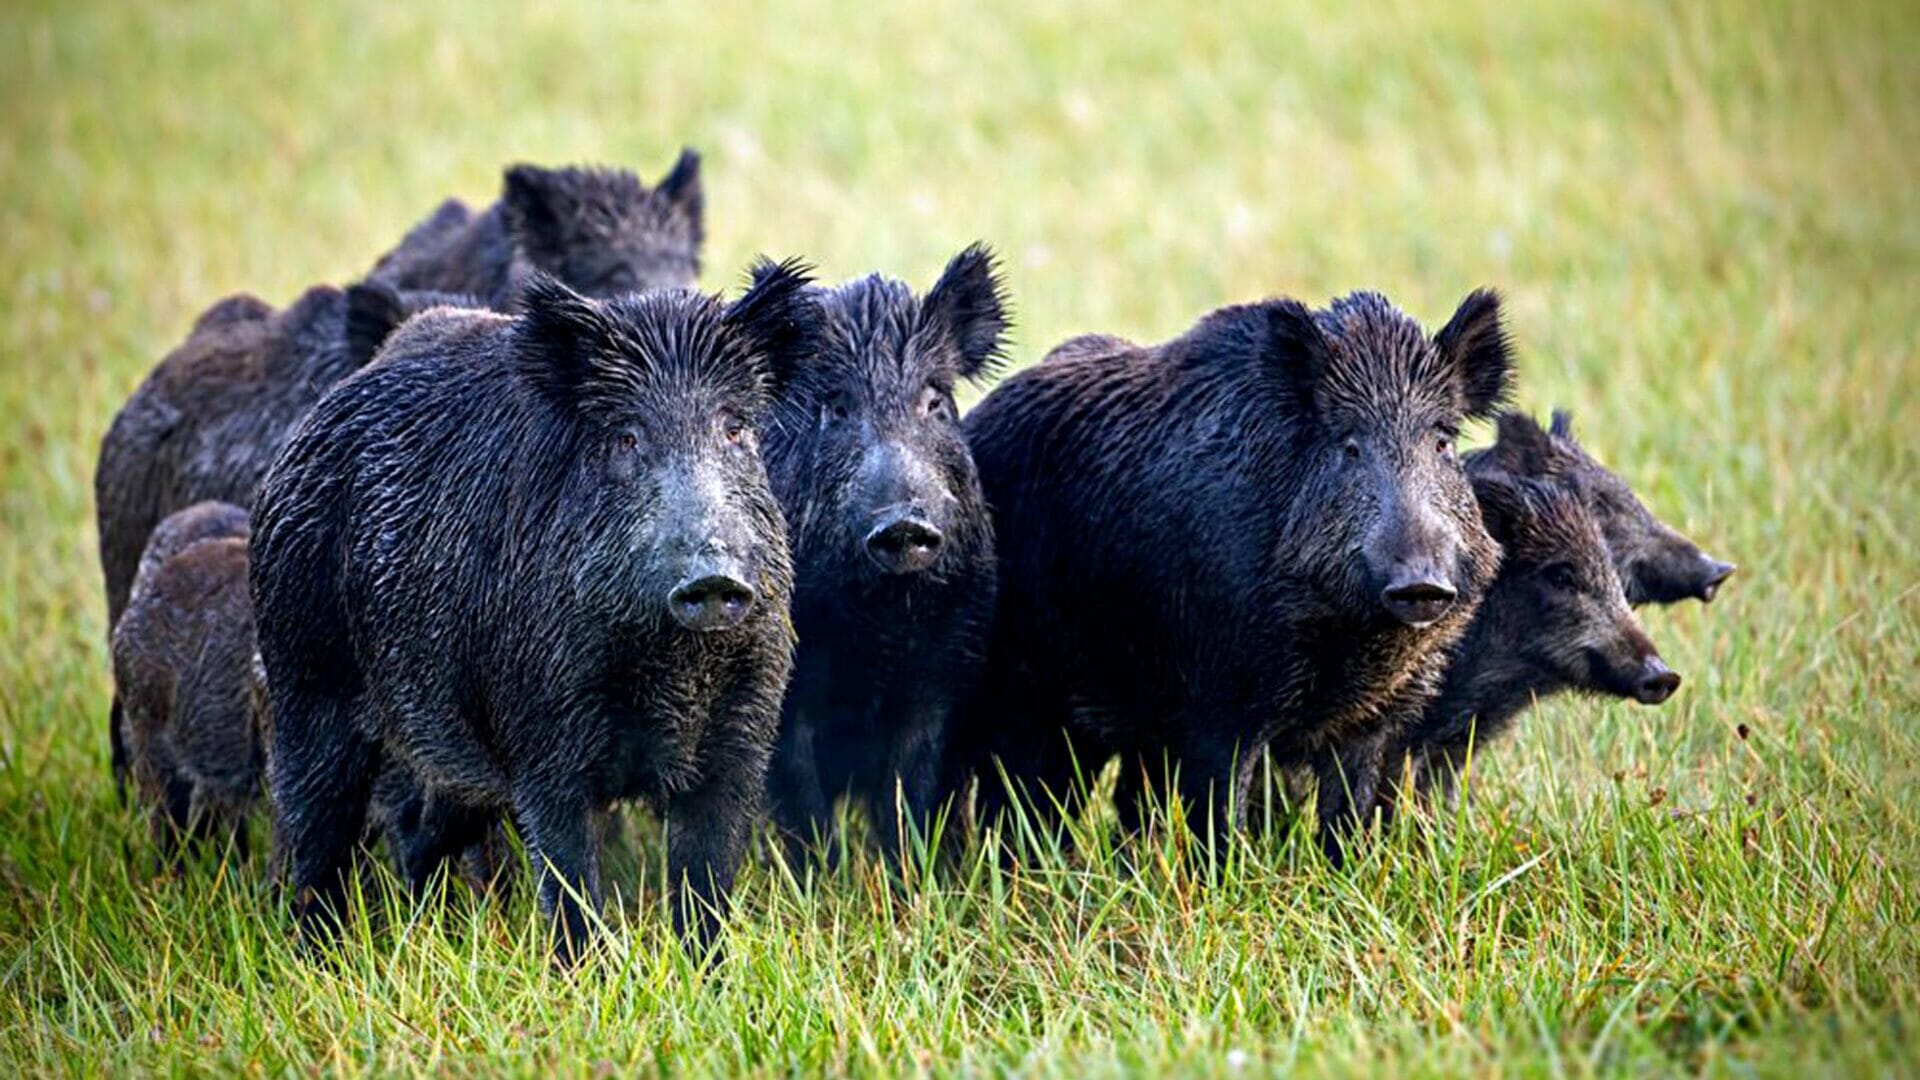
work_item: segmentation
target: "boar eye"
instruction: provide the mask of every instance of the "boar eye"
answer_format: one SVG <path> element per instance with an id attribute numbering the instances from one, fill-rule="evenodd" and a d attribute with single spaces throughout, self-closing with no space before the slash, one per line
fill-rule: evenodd
<path id="1" fill-rule="evenodd" d="M 1561 562 L 1549 565 L 1544 569 L 1543 574 L 1550 585 L 1558 590 L 1577 591 L 1579 584 L 1577 574 L 1570 563 Z"/>
<path id="2" fill-rule="evenodd" d="M 931 418 L 943 417 L 947 412 L 947 406 L 946 397 L 939 387 L 930 385 L 923 390 L 920 405 L 920 411 L 923 416 Z"/>
<path id="3" fill-rule="evenodd" d="M 617 450 L 623 453 L 630 454 L 638 451 L 640 440 L 638 433 L 631 429 L 624 429 L 615 434 L 614 445 Z"/>
<path id="4" fill-rule="evenodd" d="M 1361 447 L 1357 438 L 1349 437 L 1344 440 L 1342 448 L 1344 456 L 1350 461 L 1358 460 L 1361 456 Z"/>
<path id="5" fill-rule="evenodd" d="M 729 445 L 736 446 L 742 445 L 748 435 L 748 428 L 744 421 L 732 416 L 727 416 L 722 419 L 722 433 L 725 440 Z"/>
<path id="6" fill-rule="evenodd" d="M 847 421 L 850 416 L 851 408 L 845 395 L 838 395 L 823 407 L 821 415 L 822 425 L 826 426 Z"/>

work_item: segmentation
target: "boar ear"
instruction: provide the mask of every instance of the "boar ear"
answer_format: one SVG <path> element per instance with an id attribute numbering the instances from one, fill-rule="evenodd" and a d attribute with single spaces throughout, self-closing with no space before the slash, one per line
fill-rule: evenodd
<path id="1" fill-rule="evenodd" d="M 1551 438 L 1532 417 L 1520 411 L 1504 411 L 1497 417 L 1497 436 L 1492 452 L 1501 469 L 1516 477 L 1548 476 L 1552 471 L 1554 451 Z"/>
<path id="2" fill-rule="evenodd" d="M 1504 401 L 1508 393 L 1512 361 L 1512 348 L 1501 321 L 1500 300 L 1493 290 L 1479 289 L 1470 294 L 1461 304 L 1445 327 L 1435 336 L 1434 343 L 1443 360 L 1453 371 L 1461 389 L 1466 416 L 1480 420 L 1492 415 Z"/>
<path id="3" fill-rule="evenodd" d="M 985 381 L 997 375 L 1005 362 L 1005 336 L 1010 324 L 1009 303 L 995 254 L 985 243 L 975 242 L 952 259 L 921 305 L 922 323 L 944 327 L 959 350 L 960 362 L 959 373 L 968 380 Z"/>
<path id="4" fill-rule="evenodd" d="M 745 339 L 751 349 L 763 359 L 777 389 L 788 386 L 816 349 L 819 315 L 817 304 L 807 288 L 811 280 L 811 267 L 795 257 L 776 264 L 763 256 L 756 261 L 750 272 L 750 286 L 742 296 L 727 307 L 722 322 Z"/>
<path id="5" fill-rule="evenodd" d="M 1550 432 L 1553 437 L 1573 441 L 1572 421 L 1571 412 L 1565 409 L 1556 408 L 1551 415 L 1551 423 Z"/>
<path id="6" fill-rule="evenodd" d="M 1312 313 L 1304 304 L 1292 299 L 1277 299 L 1266 304 L 1268 341 L 1267 350 L 1270 362 L 1285 375 L 1291 387 L 1306 401 L 1312 401 L 1313 391 L 1331 364 L 1332 349 Z"/>
<path id="7" fill-rule="evenodd" d="M 370 362 L 388 336 L 409 317 L 409 311 L 398 290 L 388 283 L 369 280 L 349 286 L 345 295 L 346 308 L 344 333 L 346 360 L 356 369 Z"/>
<path id="8" fill-rule="evenodd" d="M 541 393 L 561 406 L 572 406 L 580 400 L 582 390 L 591 378 L 596 355 L 608 346 L 612 335 L 600 304 L 577 293 L 549 275 L 537 271 L 530 274 L 518 297 L 519 316 L 515 330 L 514 358 L 525 378 Z"/>
<path id="9" fill-rule="evenodd" d="M 656 194 L 670 204 L 681 210 L 693 224 L 696 242 L 700 239 L 703 226 L 704 198 L 700 171 L 701 157 L 692 147 L 685 147 L 674 165 L 656 188 Z"/>
<path id="10" fill-rule="evenodd" d="M 1471 480 L 1473 490 L 1486 532 L 1504 547 L 1512 545 L 1520 535 L 1530 517 L 1527 499 L 1521 481 L 1510 476 L 1499 474 L 1474 475 Z"/>
<path id="11" fill-rule="evenodd" d="M 557 171 L 520 163 L 507 169 L 504 175 L 503 202 L 511 232 L 531 251 L 551 249 L 559 245 L 564 222 L 567 218 L 565 184 Z"/>

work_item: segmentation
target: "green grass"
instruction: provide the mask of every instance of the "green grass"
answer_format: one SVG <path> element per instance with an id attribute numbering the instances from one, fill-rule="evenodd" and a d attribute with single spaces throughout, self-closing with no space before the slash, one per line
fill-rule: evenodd
<path id="1" fill-rule="evenodd" d="M 440 18 L 399 5 L 27 2 L 0 8 L 0 622 L 0 1073 L 268 1071 L 534 1071 L 1202 1073 L 1294 1068 L 1353 1072 L 1910 1074 L 1920 1033 L 1920 679 L 1920 64 L 1920 10 L 1909 4 L 1516 4 L 1479 0 L 1212 9 L 808 0 L 763 13 L 723 0 L 668 7 L 471 2 Z M 609 956 L 569 976 L 548 967 L 528 896 L 413 911 L 379 898 L 333 964 L 305 959 L 260 866 L 199 866 L 181 880 L 154 880 L 143 836 L 107 784 L 103 722 L 109 682 L 88 487 L 98 439 L 118 404 L 208 302 L 241 288 L 280 303 L 311 282 L 348 280 L 445 194 L 489 198 L 505 160 L 612 160 L 658 175 L 683 141 L 707 152 L 711 286 L 731 286 L 754 252 L 807 255 L 832 279 L 880 268 L 924 284 L 964 242 L 985 237 L 1006 254 L 1023 361 L 1084 329 L 1163 339 L 1225 301 L 1379 288 L 1432 324 L 1479 283 L 1507 292 L 1527 406 L 1576 405 L 1587 439 L 1670 520 L 1744 567 L 1720 601 L 1645 616 L 1686 685 L 1668 707 L 1554 702 L 1486 762 L 1469 813 L 1377 844 L 1347 873 L 1330 873 L 1298 832 L 1243 845 L 1213 880 L 1179 850 L 1052 859 L 1012 877 L 974 859 L 907 890 L 862 863 L 806 885 L 762 864 L 746 873 L 725 963 L 703 973 L 681 958 L 660 911 L 657 825 L 628 814 Z"/>

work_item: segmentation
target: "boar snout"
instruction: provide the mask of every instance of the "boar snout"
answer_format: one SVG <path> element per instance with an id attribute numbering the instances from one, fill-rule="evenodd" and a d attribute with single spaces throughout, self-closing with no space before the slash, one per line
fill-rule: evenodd
<path id="1" fill-rule="evenodd" d="M 1379 590 L 1378 602 L 1394 619 L 1407 626 L 1420 629 L 1441 619 L 1458 599 L 1459 589 L 1454 573 L 1462 554 L 1461 537 L 1416 479 L 1401 477 L 1389 479 L 1384 485 L 1383 504 L 1365 547 L 1365 559 Z"/>
<path id="2" fill-rule="evenodd" d="M 1640 673 L 1634 684 L 1633 697 L 1640 703 L 1654 705 L 1664 702 L 1677 690 L 1682 681 L 1681 676 L 1670 669 L 1659 655 L 1653 654 L 1644 659 Z"/>
<path id="3" fill-rule="evenodd" d="M 1411 627 L 1424 627 L 1440 619 L 1456 600 L 1457 590 L 1448 577 L 1429 561 L 1423 564 L 1405 565 L 1397 569 L 1380 595 L 1381 603 L 1394 618 Z"/>
<path id="4" fill-rule="evenodd" d="M 885 517 L 865 538 L 865 547 L 869 556 L 885 573 L 903 575 L 925 571 L 938 560 L 945 540 L 943 532 L 922 514 L 909 512 Z"/>
<path id="5" fill-rule="evenodd" d="M 1706 603 L 1712 603 L 1720 587 L 1737 569 L 1737 565 L 1717 560 L 1703 554 L 1704 571 L 1695 592 L 1697 598 Z"/>
<path id="6" fill-rule="evenodd" d="M 679 582 L 669 593 L 668 606 L 674 619 L 689 630 L 707 632 L 737 627 L 750 614 L 758 598 L 756 590 L 744 579 L 745 575 L 734 565 L 699 568 Z"/>

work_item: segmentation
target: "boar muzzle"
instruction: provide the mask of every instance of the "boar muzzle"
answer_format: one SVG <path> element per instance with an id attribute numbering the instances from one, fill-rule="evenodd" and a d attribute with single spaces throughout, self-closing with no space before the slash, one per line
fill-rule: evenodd
<path id="1" fill-rule="evenodd" d="M 864 541 L 867 554 L 884 573 L 900 575 L 918 573 L 928 569 L 937 561 L 944 543 L 944 536 L 940 529 L 920 515 L 903 515 L 883 521 L 867 534 Z"/>
<path id="2" fill-rule="evenodd" d="M 1444 575 L 1430 570 L 1424 572 L 1414 571 L 1398 573 L 1380 595 L 1380 602 L 1395 619 L 1410 627 L 1424 627 L 1440 619 L 1457 599 L 1457 590 Z"/>
<path id="3" fill-rule="evenodd" d="M 668 606 L 673 618 L 687 629 L 699 632 L 724 630 L 740 625 L 751 612 L 757 600 L 756 590 L 734 571 L 696 571 L 674 587 L 668 595 Z"/>
<path id="4" fill-rule="evenodd" d="M 1720 587 L 1737 569 L 1737 565 L 1719 561 L 1703 555 L 1702 558 L 1705 564 L 1705 572 L 1694 594 L 1703 602 L 1712 603 Z"/>
<path id="5" fill-rule="evenodd" d="M 1658 655 L 1651 655 L 1644 660 L 1641 671 L 1634 684 L 1633 693 L 1635 700 L 1643 704 L 1656 705 L 1665 701 L 1677 690 L 1682 681 L 1681 676 L 1670 669 Z"/>

